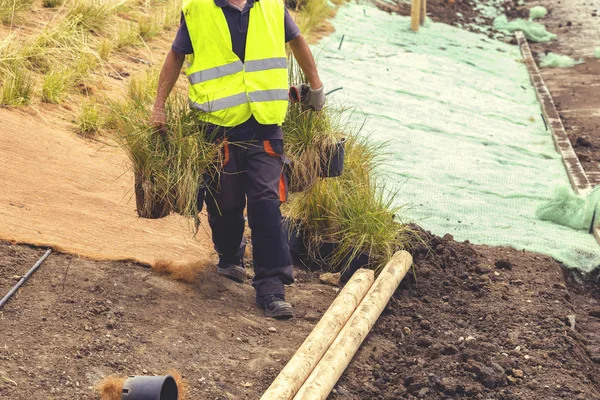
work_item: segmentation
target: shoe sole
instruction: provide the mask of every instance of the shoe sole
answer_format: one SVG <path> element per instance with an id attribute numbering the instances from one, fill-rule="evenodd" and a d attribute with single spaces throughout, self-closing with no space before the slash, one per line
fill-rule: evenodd
<path id="1" fill-rule="evenodd" d="M 270 311 L 265 309 L 265 316 L 277 319 L 288 319 L 293 318 L 294 314 L 292 305 L 284 305 L 278 307 L 273 310 Z"/>
<path id="2" fill-rule="evenodd" d="M 238 283 L 242 283 L 245 281 L 246 275 L 245 270 L 243 270 L 236 268 L 222 268 L 218 267 L 217 270 L 217 274 L 221 275 L 234 281 Z"/>

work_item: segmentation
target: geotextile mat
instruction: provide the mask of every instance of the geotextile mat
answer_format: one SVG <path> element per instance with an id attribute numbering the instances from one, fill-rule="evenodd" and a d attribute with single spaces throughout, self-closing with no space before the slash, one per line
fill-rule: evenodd
<path id="1" fill-rule="evenodd" d="M 537 219 L 535 209 L 551 200 L 556 187 L 570 185 L 559 154 L 555 150 L 551 133 L 545 127 L 541 115 L 541 109 L 518 47 L 439 23 L 429 23 L 417 33 L 409 31 L 410 18 L 386 13 L 367 5 L 350 4 L 341 8 L 333 22 L 336 32 L 321 42 L 316 49 L 322 79 L 329 89 L 344 87 L 330 96 L 330 102 L 356 107 L 352 119 L 357 124 L 367 121 L 362 132 L 378 142 L 387 142 L 387 160 L 380 174 L 392 192 L 399 191 L 394 201 L 405 206 L 403 218 L 414 221 L 438 235 L 450 233 L 458 240 L 469 240 L 477 244 L 504 245 L 550 255 L 569 266 L 588 271 L 600 264 L 600 247 L 588 232 Z"/>
<path id="2" fill-rule="evenodd" d="M 80 138 L 63 124 L 19 112 L 0 109 L 0 181 L 2 185 L 0 192 L 0 239 L 52 247 L 58 250 L 94 259 L 115 260 L 132 260 L 151 265 L 160 260 L 183 262 L 209 261 L 212 245 L 209 233 L 201 226 L 195 239 L 189 221 L 177 215 L 158 220 L 141 219 L 137 217 L 133 195 L 133 176 L 123 152 L 117 147 Z M 205 219 L 202 226 L 209 227 Z"/>

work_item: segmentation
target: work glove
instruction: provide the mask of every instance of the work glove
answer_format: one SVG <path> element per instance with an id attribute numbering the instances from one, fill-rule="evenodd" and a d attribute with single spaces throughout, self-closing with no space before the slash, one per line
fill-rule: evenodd
<path id="1" fill-rule="evenodd" d="M 291 87 L 289 91 L 289 99 L 294 103 L 300 102 L 303 104 L 316 111 L 320 111 L 324 107 L 325 101 L 324 87 L 323 85 L 318 89 L 313 89 L 307 84 L 304 83 Z"/>

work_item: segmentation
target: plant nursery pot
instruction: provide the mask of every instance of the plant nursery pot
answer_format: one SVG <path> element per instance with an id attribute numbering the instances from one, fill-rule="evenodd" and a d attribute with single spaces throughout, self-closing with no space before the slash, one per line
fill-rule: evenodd
<path id="1" fill-rule="evenodd" d="M 337 177 L 342 175 L 344 168 L 345 152 L 345 148 L 346 138 L 343 138 L 338 142 L 330 147 L 326 153 L 321 167 L 322 169 L 322 177 L 328 178 L 329 177 Z"/>
<path id="2" fill-rule="evenodd" d="M 341 282 L 347 282 L 358 269 L 369 266 L 369 258 L 368 254 L 361 253 L 350 260 L 350 255 L 348 255 L 341 261 L 339 265 L 331 265 L 331 255 L 337 250 L 338 244 L 334 242 L 323 242 L 319 249 L 317 258 L 310 260 L 309 268 L 317 268 L 323 270 L 338 271 L 340 265 L 348 265 L 342 272 L 340 278 Z"/>
<path id="3" fill-rule="evenodd" d="M 353 259 L 348 266 L 342 273 L 340 277 L 340 282 L 347 282 L 358 269 L 368 266 L 369 262 L 369 257 L 367 254 L 361 253 L 359 256 Z"/>
<path id="4" fill-rule="evenodd" d="M 304 233 L 300 227 L 299 223 L 294 223 L 287 218 L 282 218 L 282 228 L 288 239 L 288 243 L 290 251 L 294 264 L 298 265 L 303 264 L 303 260 L 307 255 L 307 250 L 304 241 Z"/>
<path id="5" fill-rule="evenodd" d="M 164 376 L 130 376 L 125 382 L 122 391 L 121 400 L 178 400 L 178 389 L 175 379 L 169 375 Z"/>
<path id="6" fill-rule="evenodd" d="M 166 201 L 157 199 L 152 199 L 152 203 L 150 210 L 147 210 L 145 206 L 147 200 L 144 189 L 144 185 L 153 185 L 149 180 L 144 178 L 141 173 L 136 171 L 134 175 L 134 189 L 136 201 L 136 208 L 139 218 L 156 219 L 166 217 L 171 211 Z"/>

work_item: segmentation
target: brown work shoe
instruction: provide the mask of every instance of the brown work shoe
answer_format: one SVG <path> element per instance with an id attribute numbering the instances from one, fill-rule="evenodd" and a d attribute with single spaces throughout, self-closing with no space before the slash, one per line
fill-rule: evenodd
<path id="1" fill-rule="evenodd" d="M 246 275 L 246 271 L 244 266 L 238 265 L 229 265 L 226 267 L 217 267 L 217 273 L 226 277 L 236 282 L 241 283 L 245 282 Z"/>
<path id="2" fill-rule="evenodd" d="M 257 297 L 256 301 L 259 306 L 264 309 L 266 317 L 271 317 L 277 319 L 288 319 L 294 316 L 293 308 L 290 303 L 286 302 L 284 295 L 280 294 L 268 294 L 268 295 Z"/>

